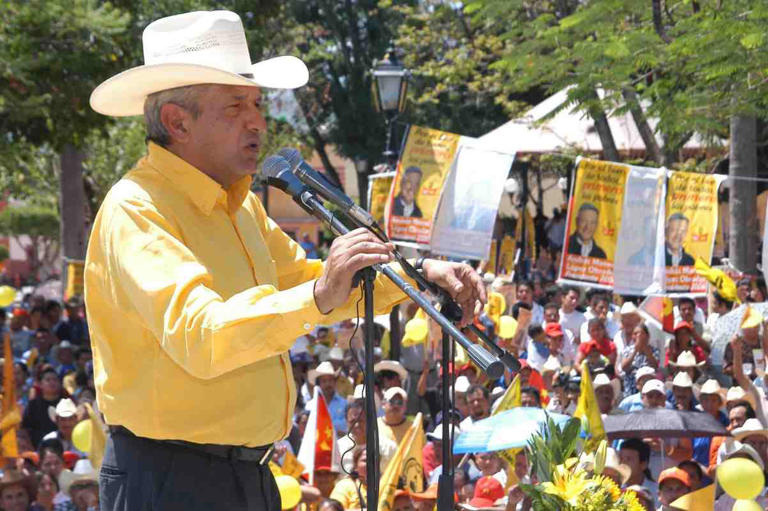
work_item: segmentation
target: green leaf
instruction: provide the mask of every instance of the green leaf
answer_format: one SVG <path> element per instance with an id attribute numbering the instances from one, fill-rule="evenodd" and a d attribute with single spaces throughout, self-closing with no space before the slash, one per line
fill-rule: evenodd
<path id="1" fill-rule="evenodd" d="M 755 49 L 762 46 L 766 35 L 762 32 L 755 32 L 743 36 L 740 40 L 740 44 L 745 48 L 751 50 Z"/>

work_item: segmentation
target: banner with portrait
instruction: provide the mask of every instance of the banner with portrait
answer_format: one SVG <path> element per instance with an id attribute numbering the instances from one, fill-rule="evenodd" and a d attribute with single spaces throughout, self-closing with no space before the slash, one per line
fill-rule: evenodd
<path id="1" fill-rule="evenodd" d="M 593 287 L 612 288 L 614 283 L 614 259 L 616 251 L 619 231 L 621 227 L 625 188 L 630 166 L 614 163 L 582 158 L 577 162 L 576 175 L 569 204 L 562 260 L 559 275 L 560 282 Z"/>
<path id="2" fill-rule="evenodd" d="M 669 172 L 665 208 L 664 243 L 665 290 L 669 294 L 705 294 L 707 289 L 707 281 L 694 270 L 695 259 L 699 258 L 710 265 L 718 221 L 718 206 L 717 197 L 718 187 L 726 176 L 681 172 Z"/>
<path id="3" fill-rule="evenodd" d="M 504 188 L 504 183 L 508 176 L 515 155 L 479 147 L 475 139 L 462 137 L 453 165 L 445 183 L 438 210 L 433 222 L 433 230 L 430 243 L 432 252 L 436 254 L 465 259 L 484 259 L 490 249 L 496 217 Z"/>
<path id="4" fill-rule="evenodd" d="M 428 249 L 432 233 L 433 219 L 437 210 L 444 184 L 453 164 L 461 135 L 417 126 L 410 126 L 387 202 L 386 214 L 387 220 L 387 234 L 394 241 L 414 242 Z"/>
<path id="5" fill-rule="evenodd" d="M 385 221 L 385 211 L 387 202 L 396 172 L 385 172 L 374 174 L 368 176 L 368 192 L 367 209 L 374 219 L 382 228 L 386 229 Z"/>

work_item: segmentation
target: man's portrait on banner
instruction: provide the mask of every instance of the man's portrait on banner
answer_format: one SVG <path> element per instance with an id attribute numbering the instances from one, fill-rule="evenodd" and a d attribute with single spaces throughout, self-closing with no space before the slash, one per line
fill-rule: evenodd
<path id="1" fill-rule="evenodd" d="M 569 238 L 568 249 L 569 254 L 595 258 L 606 259 L 606 253 L 595 243 L 594 236 L 599 223 L 599 209 L 592 204 L 585 202 L 579 207 L 576 218 L 576 225 L 574 231 Z"/>
<path id="2" fill-rule="evenodd" d="M 394 198 L 392 214 L 396 216 L 422 218 L 423 214 L 416 202 L 416 197 L 420 187 L 422 176 L 422 172 L 420 168 L 415 166 L 410 166 L 403 172 L 400 183 L 400 193 Z"/>
<path id="3" fill-rule="evenodd" d="M 667 218 L 665 230 L 665 266 L 690 266 L 694 265 L 694 258 L 684 250 L 683 244 L 687 235 L 690 222 L 688 218 L 680 212 L 675 212 Z"/>

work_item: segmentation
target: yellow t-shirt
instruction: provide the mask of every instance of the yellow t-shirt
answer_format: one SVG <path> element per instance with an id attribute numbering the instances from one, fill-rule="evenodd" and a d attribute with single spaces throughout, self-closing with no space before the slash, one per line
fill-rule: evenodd
<path id="1" fill-rule="evenodd" d="M 359 481 L 347 477 L 336 483 L 330 495 L 330 498 L 339 501 L 343 506 L 345 510 L 357 509 L 361 509 L 360 496 L 361 494 L 364 500 L 367 492 L 366 485 Z M 358 487 L 359 489 L 359 494 L 358 496 Z"/>

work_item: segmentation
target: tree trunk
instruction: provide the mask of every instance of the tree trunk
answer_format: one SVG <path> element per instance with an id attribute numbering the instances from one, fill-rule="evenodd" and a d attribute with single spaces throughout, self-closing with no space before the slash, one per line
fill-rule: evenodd
<path id="1" fill-rule="evenodd" d="M 646 157 L 658 164 L 662 164 L 662 155 L 654 134 L 648 123 L 647 119 L 633 87 L 627 86 L 622 89 L 622 94 L 626 102 L 632 116 L 635 124 L 646 148 Z"/>
<path id="2" fill-rule="evenodd" d="M 63 282 L 66 283 L 67 259 L 84 260 L 87 246 L 86 233 L 86 200 L 83 182 L 82 166 L 83 156 L 80 150 L 70 144 L 65 144 L 60 156 L 60 195 L 61 241 L 62 255 L 65 260 L 63 267 Z"/>
<path id="3" fill-rule="evenodd" d="M 671 42 L 671 40 L 666 31 L 664 26 L 662 17 L 661 0 L 652 0 L 652 14 L 654 26 L 655 30 L 661 39 L 667 44 Z"/>
<path id="4" fill-rule="evenodd" d="M 757 223 L 755 181 L 738 178 L 754 178 L 757 174 L 756 118 L 752 117 L 735 115 L 731 117 L 730 128 L 731 141 L 729 159 L 729 177 L 734 178 L 730 182 L 729 207 L 730 223 L 729 248 L 729 260 L 734 267 L 743 272 L 751 272 L 756 269 L 757 257 Z"/>
<path id="5" fill-rule="evenodd" d="M 368 190 L 368 175 L 370 174 L 369 161 L 362 159 L 355 159 L 355 165 L 357 173 L 358 190 L 359 198 L 359 205 L 364 208 L 367 208 Z"/>
<path id="6" fill-rule="evenodd" d="M 603 149 L 605 159 L 612 161 L 620 161 L 619 154 L 605 113 L 600 107 L 593 107 L 589 109 L 590 115 L 595 123 L 595 127 L 598 133 Z M 594 94 L 594 100 L 598 99 L 596 91 Z"/>
<path id="7" fill-rule="evenodd" d="M 316 127 L 312 127 L 310 131 L 314 144 L 314 148 L 320 157 L 327 175 L 333 184 L 337 185 L 341 189 L 342 187 L 340 178 L 335 168 L 332 164 L 326 150 L 326 143 L 322 136 Z"/>

